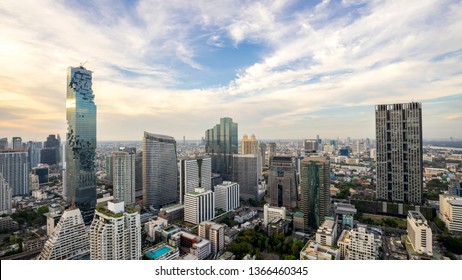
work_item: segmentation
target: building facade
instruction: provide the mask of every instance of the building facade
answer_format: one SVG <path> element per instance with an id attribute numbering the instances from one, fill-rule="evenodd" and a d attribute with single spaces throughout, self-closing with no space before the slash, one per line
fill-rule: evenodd
<path id="1" fill-rule="evenodd" d="M 143 178 L 143 202 L 146 209 L 152 208 L 159 209 L 164 206 L 178 202 L 177 184 L 178 170 L 177 161 L 176 142 L 173 137 L 145 132 L 144 131 L 143 144 L 143 164 L 142 168 Z"/>
<path id="2" fill-rule="evenodd" d="M 301 160 L 300 183 L 300 191 L 301 195 L 300 202 L 300 209 L 304 216 L 304 232 L 307 233 L 311 230 L 317 229 L 324 221 L 326 216 L 330 216 L 330 166 L 329 161 L 324 158 L 316 157 L 309 157 Z"/>
<path id="3" fill-rule="evenodd" d="M 432 243 L 432 231 L 426 219 L 420 212 L 416 211 L 409 211 L 407 218 L 407 229 L 408 237 L 413 248 L 418 254 L 425 254 L 429 256 L 433 256 Z"/>
<path id="4" fill-rule="evenodd" d="M 139 260 L 141 257 L 141 230 L 140 215 L 134 207 L 125 207 L 124 201 L 114 202 L 109 201 L 106 207 L 102 206 L 98 206 L 95 212 L 95 216 L 90 227 L 90 256 L 92 260 Z"/>
<path id="5" fill-rule="evenodd" d="M 9 185 L 4 178 L 2 173 L 0 171 L 0 215 L 7 214 L 5 215 L 10 215 L 12 210 L 12 191 Z"/>
<path id="6" fill-rule="evenodd" d="M 284 207 L 289 210 L 297 207 L 298 197 L 297 184 L 298 186 L 297 177 L 297 171 L 295 166 L 291 157 L 287 156 L 274 156 L 270 159 L 270 163 L 268 182 L 268 191 L 270 203 L 271 206 Z"/>
<path id="7" fill-rule="evenodd" d="M 27 151 L 23 150 L 9 150 L 5 151 L 0 151 L 0 173 L 2 173 L 4 178 L 9 185 L 12 190 L 12 195 L 15 196 L 22 195 L 20 196 L 25 196 L 29 195 L 29 164 L 28 155 Z"/>
<path id="8" fill-rule="evenodd" d="M 365 227 L 359 226 L 356 228 L 351 230 L 348 236 L 349 240 L 348 251 L 347 255 L 345 259 L 352 260 L 374 260 L 378 258 L 379 247 L 377 245 L 376 238 L 373 233 L 369 232 Z"/>
<path id="9" fill-rule="evenodd" d="M 233 164 L 232 181 L 239 183 L 240 189 L 240 194 L 242 199 L 258 199 L 258 178 L 260 177 L 259 168 L 259 164 L 258 155 L 250 154 L 244 155 L 233 155 Z"/>
<path id="10" fill-rule="evenodd" d="M 199 232 L 199 236 L 210 241 L 211 245 L 211 253 L 215 255 L 216 255 L 223 250 L 224 246 L 224 235 L 225 225 L 207 221 L 199 223 L 199 227 L 198 232 Z"/>
<path id="11" fill-rule="evenodd" d="M 131 204 L 135 202 L 135 157 L 136 153 L 122 152 L 112 152 L 113 172 L 113 195 L 115 199 L 123 201 L 127 204 Z"/>
<path id="12" fill-rule="evenodd" d="M 377 198 L 381 200 L 419 205 L 423 203 L 422 138 L 422 110 L 421 103 L 412 102 L 414 103 L 400 104 L 378 105 L 375 108 L 376 122 L 376 132 L 377 172 Z"/>
<path id="13" fill-rule="evenodd" d="M 266 227 L 271 222 L 286 218 L 286 208 L 284 207 L 280 207 L 270 206 L 269 204 L 265 204 L 263 208 L 264 216 L 263 222 L 263 226 Z"/>
<path id="14" fill-rule="evenodd" d="M 211 171 L 212 165 L 212 161 L 210 157 L 201 157 L 203 158 L 187 159 L 182 159 L 180 162 L 180 203 L 183 204 L 184 202 L 184 197 L 186 193 L 194 192 L 194 188 L 203 188 L 206 190 L 211 190 L 211 179 L 212 175 Z"/>
<path id="15" fill-rule="evenodd" d="M 202 188 L 196 188 L 194 192 L 188 193 L 185 195 L 184 212 L 184 221 L 189 223 L 196 224 L 213 219 L 215 216 L 215 193 L 210 190 L 206 190 Z"/>
<path id="16" fill-rule="evenodd" d="M 85 222 L 89 224 L 93 216 L 96 203 L 96 185 L 95 152 L 97 139 L 96 132 L 96 106 L 94 102 L 94 96 L 92 88 L 92 72 L 80 66 L 81 67 L 69 67 L 67 73 L 67 91 L 66 104 L 67 126 L 66 148 L 65 152 L 66 156 L 65 183 L 63 196 L 69 205 L 74 202 L 81 211 Z"/>
<path id="17" fill-rule="evenodd" d="M 233 122 L 232 118 L 226 118 L 220 118 L 220 123 L 205 132 L 205 151 L 212 159 L 212 173 L 220 174 L 224 180 L 231 180 L 232 174 L 232 165 L 233 155 L 238 153 L 238 123 Z"/>
<path id="18" fill-rule="evenodd" d="M 215 206 L 217 209 L 221 209 L 226 212 L 236 209 L 240 207 L 240 185 L 237 183 L 226 181 L 225 180 L 222 184 L 215 186 Z"/>
<path id="19" fill-rule="evenodd" d="M 449 231 L 458 233 L 462 233 L 462 197 L 440 194 L 439 199 L 439 218 L 444 221 Z"/>
<path id="20" fill-rule="evenodd" d="M 84 221 L 82 217 L 81 212 L 78 208 L 74 209 L 69 209 L 64 212 L 45 244 L 38 258 L 40 260 L 64 260 L 85 259 L 89 259 L 89 238 L 87 233 L 86 233 Z"/>

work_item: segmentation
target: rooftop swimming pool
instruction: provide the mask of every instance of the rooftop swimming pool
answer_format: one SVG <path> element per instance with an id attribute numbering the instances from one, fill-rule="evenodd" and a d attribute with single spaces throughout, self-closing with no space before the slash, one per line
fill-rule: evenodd
<path id="1" fill-rule="evenodd" d="M 157 259 L 163 255 L 171 251 L 171 249 L 167 247 L 162 247 L 155 250 L 150 250 L 146 252 L 146 256 L 151 259 Z"/>

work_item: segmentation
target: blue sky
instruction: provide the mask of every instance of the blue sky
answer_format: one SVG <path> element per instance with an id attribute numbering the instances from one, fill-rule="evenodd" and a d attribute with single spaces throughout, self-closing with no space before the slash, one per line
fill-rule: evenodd
<path id="1" fill-rule="evenodd" d="M 462 138 L 462 2 L 446 0 L 384 1 L 345 0 L 341 1 L 235 1 L 159 1 L 0 1 L 0 66 L 5 70 L 0 73 L 0 137 L 21 136 L 26 139 L 43 141 L 48 133 L 66 134 L 65 112 L 66 68 L 87 61 L 85 67 L 93 71 L 93 86 L 98 112 L 98 140 L 140 140 L 144 131 L 169 135 L 177 138 L 198 139 L 223 116 L 232 117 L 239 125 L 239 134 L 254 134 L 260 139 L 312 138 L 316 135 L 329 138 L 374 138 L 374 105 L 418 101 L 423 103 L 424 138 Z"/>

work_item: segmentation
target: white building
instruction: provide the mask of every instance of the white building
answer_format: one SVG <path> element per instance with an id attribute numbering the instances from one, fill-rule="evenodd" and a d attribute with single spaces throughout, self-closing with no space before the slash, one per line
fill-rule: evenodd
<path id="1" fill-rule="evenodd" d="M 107 207 L 102 206 L 96 207 L 95 215 L 90 228 L 90 255 L 92 260 L 137 260 L 141 258 L 141 232 L 140 215 L 134 207 L 124 207 L 124 201 L 119 202 L 108 202 Z"/>
<path id="2" fill-rule="evenodd" d="M 114 198 L 118 200 L 123 201 L 127 204 L 131 204 L 135 202 L 135 161 L 136 153 L 120 152 L 113 152 L 112 155 L 113 170 L 112 168 L 113 176 L 113 192 Z"/>
<path id="3" fill-rule="evenodd" d="M 409 211 L 407 218 L 407 227 L 408 237 L 413 248 L 417 253 L 421 254 L 425 254 L 431 256 L 433 255 L 432 250 L 432 231 L 426 219 L 420 212 L 416 211 Z"/>
<path id="4" fill-rule="evenodd" d="M 165 219 L 156 216 L 152 218 L 146 223 L 146 227 L 145 227 L 147 235 L 147 238 L 152 242 L 156 241 L 156 235 L 160 235 L 163 229 L 167 227 L 169 222 Z"/>
<path id="5" fill-rule="evenodd" d="M 323 223 L 318 229 L 316 233 L 316 242 L 323 245 L 331 246 L 335 245 L 335 243 L 337 235 L 337 223 L 332 220 L 327 220 L 323 222 Z"/>
<path id="6" fill-rule="evenodd" d="M 206 239 L 202 239 L 200 242 L 196 243 L 194 243 L 190 249 L 190 254 L 191 254 L 196 257 L 197 257 L 198 260 L 202 260 L 208 257 L 211 253 L 211 243 L 210 241 Z"/>
<path id="7" fill-rule="evenodd" d="M 287 218 L 286 217 L 286 209 L 285 207 L 281 207 L 271 206 L 269 204 L 265 204 L 263 210 L 264 210 L 264 214 L 263 225 L 265 228 L 270 222 L 278 220 Z"/>
<path id="8" fill-rule="evenodd" d="M 190 254 L 191 254 L 200 260 L 207 258 L 211 253 L 211 243 L 209 240 L 187 232 L 182 231 L 177 233 L 176 233 L 170 237 L 169 244 L 173 246 L 182 247 L 188 250 Z"/>
<path id="9" fill-rule="evenodd" d="M 186 193 L 194 192 L 195 188 L 203 188 L 206 190 L 211 190 L 211 186 L 212 168 L 212 162 L 210 157 L 200 157 L 202 158 L 188 159 L 182 159 L 180 162 L 180 203 L 184 205 L 184 197 Z"/>
<path id="10" fill-rule="evenodd" d="M 312 240 L 309 240 L 300 252 L 300 260 L 339 260 L 340 256 L 340 250 L 332 247 L 321 244 Z"/>
<path id="11" fill-rule="evenodd" d="M 39 190 L 39 176 L 32 173 L 30 173 L 29 176 L 29 191 L 33 192 L 34 191 Z"/>
<path id="12" fill-rule="evenodd" d="M 199 224 L 199 236 L 206 239 L 210 241 L 211 245 L 211 253 L 214 254 L 218 254 L 224 247 L 224 241 L 225 237 L 224 234 L 225 226 L 222 224 L 218 224 L 213 222 L 207 221 L 206 221 Z"/>
<path id="13" fill-rule="evenodd" d="M 226 212 L 239 208 L 240 204 L 240 188 L 239 184 L 234 182 L 224 181 L 222 184 L 215 186 L 216 208 L 221 209 Z"/>
<path id="14" fill-rule="evenodd" d="M 439 218 L 444 221 L 449 231 L 454 232 L 462 232 L 462 197 L 446 195 L 444 194 L 440 194 L 439 199 Z"/>
<path id="15" fill-rule="evenodd" d="M 196 188 L 194 192 L 188 193 L 185 195 L 184 212 L 184 221 L 194 224 L 198 224 L 204 221 L 212 220 L 215 216 L 215 193 L 210 190 L 206 190 L 202 188 Z"/>
<path id="16" fill-rule="evenodd" d="M 12 208 L 12 190 L 9 185 L 3 177 L 2 173 L 0 171 L 0 214 L 7 214 L 7 215 L 11 214 Z"/>
<path id="17" fill-rule="evenodd" d="M 337 242 L 340 252 L 340 259 L 343 260 L 348 259 L 348 254 L 350 246 L 350 231 L 346 230 L 343 230 Z"/>
<path id="18" fill-rule="evenodd" d="M 85 229 L 85 225 L 80 211 L 77 207 L 76 209 L 69 209 L 64 212 L 49 238 L 46 242 L 38 258 L 40 260 L 67 260 L 88 258 L 89 252 L 89 239 Z"/>
<path id="19" fill-rule="evenodd" d="M 345 259 L 352 260 L 373 260 L 377 259 L 379 250 L 378 241 L 379 237 L 374 235 L 372 232 L 367 231 L 366 227 L 362 226 L 358 226 L 357 228 L 353 229 L 349 232 L 349 244 L 348 253 Z"/>

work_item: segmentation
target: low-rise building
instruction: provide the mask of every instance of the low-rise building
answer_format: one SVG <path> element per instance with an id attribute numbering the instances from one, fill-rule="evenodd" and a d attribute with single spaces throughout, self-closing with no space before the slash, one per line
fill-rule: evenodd
<path id="1" fill-rule="evenodd" d="M 168 221 L 165 219 L 158 217 L 159 216 L 155 216 L 149 220 L 146 224 L 145 228 L 147 236 L 147 239 L 152 242 L 154 242 L 161 239 L 162 237 L 162 230 L 168 226 Z"/>
<path id="2" fill-rule="evenodd" d="M 263 208 L 264 212 L 263 226 L 266 227 L 268 224 L 281 219 L 285 219 L 286 215 L 286 209 L 285 207 L 281 207 L 271 206 L 269 204 L 265 204 Z"/>
<path id="3" fill-rule="evenodd" d="M 458 232 L 458 233 L 462 232 L 462 197 L 443 194 L 440 194 L 439 199 L 439 218 L 444 221 L 449 231 L 454 232 Z"/>
<path id="4" fill-rule="evenodd" d="M 331 246 L 335 245 L 337 234 L 337 224 L 335 221 L 331 220 L 325 220 L 321 226 L 318 229 L 316 233 L 316 242 L 323 245 Z"/>
<path id="5" fill-rule="evenodd" d="M 309 240 L 303 248 L 300 253 L 300 260 L 339 260 L 340 258 L 340 250 L 332 247 L 317 243 L 317 242 L 313 240 Z"/>
<path id="6" fill-rule="evenodd" d="M 432 231 L 426 219 L 420 212 L 416 211 L 409 211 L 407 219 L 407 227 L 408 237 L 413 248 L 417 253 L 421 254 L 425 254 L 429 256 L 433 256 L 432 235 Z"/>

